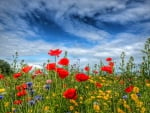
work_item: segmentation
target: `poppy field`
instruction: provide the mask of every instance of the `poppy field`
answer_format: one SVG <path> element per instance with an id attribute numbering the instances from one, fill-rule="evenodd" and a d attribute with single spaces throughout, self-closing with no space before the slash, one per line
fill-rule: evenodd
<path id="1" fill-rule="evenodd" d="M 7 76 L 3 74 L 0 74 L 0 113 L 150 113 L 150 83 L 149 66 L 150 58 L 149 53 L 150 45 L 149 39 L 145 45 L 149 45 L 142 51 L 145 51 L 143 61 L 138 69 L 134 65 L 134 59 L 132 56 L 127 63 L 124 60 L 125 54 L 123 53 L 121 54 L 120 73 L 115 73 L 115 63 L 111 57 L 106 58 L 105 65 L 102 63 L 95 65 L 95 67 L 91 67 L 87 64 L 83 69 L 79 69 L 76 65 L 71 65 L 69 58 L 66 53 L 63 58 L 58 57 L 65 52 L 60 49 L 52 49 L 47 53 L 54 58 L 54 62 L 48 62 L 44 64 L 42 69 L 34 68 L 33 66 L 25 64 L 21 64 L 21 66 L 17 68 L 14 68 L 14 72 L 11 76 Z"/>

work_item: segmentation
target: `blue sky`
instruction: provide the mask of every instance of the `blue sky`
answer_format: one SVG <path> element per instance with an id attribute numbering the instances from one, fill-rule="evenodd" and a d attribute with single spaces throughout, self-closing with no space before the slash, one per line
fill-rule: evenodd
<path id="1" fill-rule="evenodd" d="M 27 63 L 37 65 L 47 61 L 47 59 L 54 59 L 47 54 L 50 49 L 54 49 L 59 48 L 64 51 L 68 51 L 68 56 L 71 60 L 71 63 L 75 63 L 79 58 L 82 65 L 93 64 L 105 59 L 107 57 L 112 57 L 115 61 L 119 62 L 119 56 L 123 50 L 129 58 L 129 56 L 134 56 L 137 63 L 141 61 L 142 54 L 140 51 L 142 48 L 146 39 L 150 36 L 150 0 L 30 0 L 30 2 L 26 0 L 1 0 L 0 3 L 0 58 L 12 61 L 12 56 L 16 51 L 19 53 L 20 59 L 24 59 Z"/>

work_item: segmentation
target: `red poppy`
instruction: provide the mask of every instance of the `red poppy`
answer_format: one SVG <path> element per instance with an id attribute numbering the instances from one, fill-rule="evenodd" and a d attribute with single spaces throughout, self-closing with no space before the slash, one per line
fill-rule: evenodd
<path id="1" fill-rule="evenodd" d="M 55 56 L 59 57 L 60 53 L 61 55 L 62 50 L 58 49 L 54 49 L 56 50 L 51 50 L 47 53 L 51 56 Z"/>
<path id="2" fill-rule="evenodd" d="M 0 79 L 4 79 L 4 75 L 0 74 Z"/>
<path id="3" fill-rule="evenodd" d="M 56 63 L 50 63 L 46 65 L 46 69 L 50 71 L 51 70 L 55 70 L 56 68 Z"/>
<path id="4" fill-rule="evenodd" d="M 69 64 L 69 59 L 67 58 L 63 58 L 59 60 L 58 64 L 65 66 L 68 66 Z"/>
<path id="5" fill-rule="evenodd" d="M 114 66 L 114 62 L 111 62 L 110 60 L 109 65 L 109 66 L 113 67 Z"/>
<path id="6" fill-rule="evenodd" d="M 27 73 L 32 69 L 32 66 L 25 66 L 22 68 L 22 72 Z"/>
<path id="7" fill-rule="evenodd" d="M 21 104 L 22 102 L 22 100 L 15 100 L 13 103 L 17 105 Z"/>
<path id="8" fill-rule="evenodd" d="M 19 90 L 23 90 L 27 89 L 27 84 L 24 83 L 24 84 L 16 86 L 16 89 Z"/>
<path id="9" fill-rule="evenodd" d="M 124 91 L 127 93 L 133 92 L 132 91 L 134 87 L 135 86 L 130 85 L 132 86 L 127 87 Z"/>
<path id="10" fill-rule="evenodd" d="M 107 60 L 105 61 L 109 61 L 108 62 L 113 60 L 111 59 L 113 58 L 109 57 L 105 59 Z"/>
<path id="11" fill-rule="evenodd" d="M 68 99 L 72 99 L 76 100 L 77 98 L 77 92 L 75 88 L 70 88 L 66 90 L 63 94 L 64 97 Z"/>
<path id="12" fill-rule="evenodd" d="M 69 74 L 70 73 L 66 70 L 62 68 L 57 68 L 57 72 L 59 77 L 63 79 L 66 78 Z"/>
<path id="13" fill-rule="evenodd" d="M 25 96 L 27 94 L 26 90 L 23 90 L 17 93 L 17 95 L 18 97 L 23 96 Z"/>
<path id="14" fill-rule="evenodd" d="M 76 80 L 79 82 L 85 81 L 89 79 L 89 76 L 83 73 L 79 73 L 75 75 Z"/>
<path id="15" fill-rule="evenodd" d="M 14 76 L 12 77 L 16 78 L 20 77 L 22 74 L 19 72 L 12 75 Z"/>
<path id="16" fill-rule="evenodd" d="M 113 70 L 111 66 L 103 66 L 102 65 L 101 70 L 106 72 L 110 74 L 114 73 L 113 72 Z"/>
<path id="17" fill-rule="evenodd" d="M 103 85 L 98 82 L 95 83 L 97 84 L 95 84 L 97 88 L 101 88 L 102 86 Z"/>
<path id="18" fill-rule="evenodd" d="M 38 70 L 35 70 L 35 74 L 37 75 L 42 74 L 42 71 L 40 69 L 36 69 Z"/>
<path id="19" fill-rule="evenodd" d="M 89 71 L 90 69 L 89 65 L 88 67 L 87 65 L 84 69 L 85 71 Z"/>

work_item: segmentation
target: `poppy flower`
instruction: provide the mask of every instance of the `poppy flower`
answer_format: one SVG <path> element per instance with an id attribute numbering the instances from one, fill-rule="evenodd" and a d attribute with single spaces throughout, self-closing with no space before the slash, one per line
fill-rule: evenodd
<path id="1" fill-rule="evenodd" d="M 107 60 L 105 61 L 109 61 L 108 62 L 113 60 L 111 59 L 113 58 L 109 57 L 105 59 Z"/>
<path id="2" fill-rule="evenodd" d="M 79 82 L 85 81 L 89 79 L 89 76 L 83 73 L 79 73 L 75 75 L 76 80 Z"/>
<path id="3" fill-rule="evenodd" d="M 13 74 L 13 76 L 15 79 L 21 76 L 22 75 L 19 71 L 18 73 Z"/>
<path id="4" fill-rule="evenodd" d="M 18 105 L 22 103 L 22 100 L 16 100 L 12 103 Z"/>
<path id="5" fill-rule="evenodd" d="M 57 68 L 57 72 L 59 77 L 63 79 L 66 78 L 69 74 L 70 73 L 66 70 L 62 68 Z"/>
<path id="6" fill-rule="evenodd" d="M 89 65 L 88 67 L 87 65 L 84 69 L 85 71 L 89 71 L 90 69 Z"/>
<path id="7" fill-rule="evenodd" d="M 110 74 L 114 73 L 113 72 L 113 70 L 111 66 L 102 66 L 101 69 L 101 71 L 104 71 Z"/>
<path id="8" fill-rule="evenodd" d="M 23 90 L 27 89 L 27 84 L 24 83 L 24 84 L 16 86 L 16 89 L 19 90 Z"/>
<path id="9" fill-rule="evenodd" d="M 114 66 L 114 62 L 111 62 L 110 60 L 109 65 L 109 66 L 113 67 Z"/>
<path id="10" fill-rule="evenodd" d="M 22 68 L 22 72 L 27 73 L 32 69 L 32 66 L 25 66 Z"/>
<path id="11" fill-rule="evenodd" d="M 95 83 L 97 84 L 95 84 L 97 88 L 101 88 L 102 86 L 103 85 L 98 82 Z"/>
<path id="12" fill-rule="evenodd" d="M 58 64 L 65 66 L 68 66 L 69 64 L 69 59 L 67 58 L 63 58 L 59 60 Z"/>
<path id="13" fill-rule="evenodd" d="M 70 88 L 66 90 L 63 94 L 64 97 L 68 99 L 72 99 L 76 100 L 77 98 L 77 92 L 75 88 Z"/>
<path id="14" fill-rule="evenodd" d="M 50 63 L 46 65 L 46 69 L 50 71 L 51 70 L 55 70 L 56 68 L 56 63 Z"/>
<path id="15" fill-rule="evenodd" d="M 36 69 L 38 70 L 35 70 L 35 75 L 43 74 L 41 73 L 43 72 L 39 69 Z"/>
<path id="16" fill-rule="evenodd" d="M 4 75 L 0 74 L 0 79 L 4 79 Z"/>
<path id="17" fill-rule="evenodd" d="M 59 57 L 60 53 L 61 55 L 62 50 L 58 49 L 54 49 L 56 50 L 51 50 L 47 53 L 51 56 L 55 56 Z"/>
<path id="18" fill-rule="evenodd" d="M 19 97 L 22 96 L 24 96 L 28 93 L 24 90 L 23 90 L 17 93 L 18 98 Z"/>
<path id="19" fill-rule="evenodd" d="M 133 91 L 134 86 L 130 85 L 132 86 L 127 87 L 124 91 L 127 93 L 129 93 Z"/>

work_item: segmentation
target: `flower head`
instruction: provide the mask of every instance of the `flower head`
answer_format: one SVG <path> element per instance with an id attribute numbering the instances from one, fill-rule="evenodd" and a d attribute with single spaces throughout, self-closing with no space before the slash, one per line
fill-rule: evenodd
<path id="1" fill-rule="evenodd" d="M 55 56 L 59 57 L 60 53 L 61 55 L 62 50 L 58 49 L 54 49 L 56 50 L 51 50 L 47 53 L 51 56 Z"/>
<path id="2" fill-rule="evenodd" d="M 57 72 L 59 77 L 62 79 L 66 78 L 69 74 L 70 73 L 66 70 L 62 68 L 57 68 Z"/>
<path id="3" fill-rule="evenodd" d="M 0 74 L 0 79 L 4 79 L 4 75 Z"/>
<path id="4" fill-rule="evenodd" d="M 90 71 L 90 68 L 91 67 L 87 66 L 83 69 L 86 71 Z"/>
<path id="5" fill-rule="evenodd" d="M 46 65 L 46 69 L 50 71 L 51 70 L 55 70 L 56 68 L 56 63 L 50 63 Z"/>
<path id="6" fill-rule="evenodd" d="M 75 75 L 76 80 L 79 82 L 85 81 L 89 79 L 89 76 L 83 73 L 79 73 Z"/>
<path id="7" fill-rule="evenodd" d="M 63 58 L 59 60 L 58 64 L 65 66 L 68 66 L 69 64 L 69 59 L 67 58 Z"/>
<path id="8" fill-rule="evenodd" d="M 27 73 L 32 69 L 32 66 L 25 66 L 22 68 L 22 72 Z"/>
<path id="9" fill-rule="evenodd" d="M 18 73 L 13 74 L 13 78 L 15 78 L 15 79 L 20 77 L 22 75 L 19 71 Z"/>
<path id="10" fill-rule="evenodd" d="M 127 93 L 129 93 L 133 91 L 134 86 L 130 85 L 132 86 L 127 87 L 124 91 Z"/>
<path id="11" fill-rule="evenodd" d="M 109 61 L 108 62 L 113 60 L 111 59 L 113 58 L 109 57 L 105 59 L 107 60 L 105 61 Z"/>
<path id="12" fill-rule="evenodd" d="M 113 70 L 111 66 L 103 66 L 102 65 L 101 70 L 106 72 L 110 74 L 114 73 L 113 72 Z"/>
<path id="13" fill-rule="evenodd" d="M 76 100 L 77 98 L 77 93 L 76 89 L 72 88 L 70 88 L 66 90 L 63 94 L 64 97 L 68 99 L 72 99 Z"/>

